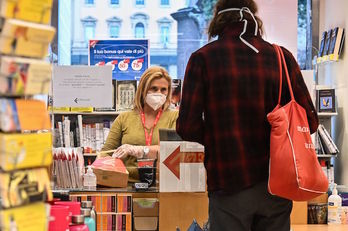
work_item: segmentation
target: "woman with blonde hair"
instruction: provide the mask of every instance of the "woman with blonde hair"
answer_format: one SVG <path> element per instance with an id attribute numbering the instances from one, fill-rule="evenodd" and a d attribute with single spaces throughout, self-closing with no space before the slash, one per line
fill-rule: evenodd
<path id="1" fill-rule="evenodd" d="M 116 158 L 121 158 L 124 162 L 129 173 L 129 182 L 137 182 L 139 178 L 137 167 L 137 159 L 145 158 L 156 159 L 159 151 L 159 128 L 168 128 L 175 129 L 178 111 L 169 110 L 171 91 L 171 79 L 168 73 L 164 68 L 157 66 L 152 66 L 144 72 L 140 80 L 135 96 L 134 105 L 134 110 L 122 113 L 117 117 L 113 123 L 106 141 L 101 151 L 106 151 L 116 149 L 112 156 Z"/>

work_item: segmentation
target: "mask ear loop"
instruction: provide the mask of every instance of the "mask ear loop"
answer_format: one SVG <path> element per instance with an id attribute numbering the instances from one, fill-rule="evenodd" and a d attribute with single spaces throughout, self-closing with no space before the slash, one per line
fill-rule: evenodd
<path id="1" fill-rule="evenodd" d="M 244 23 L 244 27 L 242 32 L 239 37 L 242 42 L 257 53 L 259 53 L 259 50 L 252 45 L 243 38 L 242 37 L 246 31 L 248 22 L 246 19 L 243 19 L 243 11 L 245 11 L 249 13 L 252 17 L 254 20 L 256 25 L 255 30 L 255 37 L 257 34 L 257 24 L 256 20 L 251 12 L 248 7 L 244 7 L 240 9 L 240 13 L 241 17 L 240 21 L 243 21 Z"/>
<path id="2" fill-rule="evenodd" d="M 242 37 L 246 31 L 248 22 L 246 19 L 243 19 L 243 11 L 245 11 L 251 15 L 254 21 L 256 26 L 255 25 L 255 30 L 254 35 L 257 36 L 258 29 L 258 25 L 256 20 L 254 16 L 250 10 L 249 8 L 245 7 L 241 8 L 229 8 L 219 11 L 218 14 L 219 15 L 222 13 L 230 11 L 239 11 L 240 13 L 240 20 L 238 21 L 243 21 L 244 23 L 244 27 L 242 32 L 239 37 L 242 42 L 257 53 L 259 53 L 259 50 L 257 49 L 243 38 Z"/>

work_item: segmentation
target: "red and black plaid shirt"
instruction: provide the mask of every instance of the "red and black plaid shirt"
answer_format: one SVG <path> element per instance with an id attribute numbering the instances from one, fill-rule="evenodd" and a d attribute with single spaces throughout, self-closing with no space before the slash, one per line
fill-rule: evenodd
<path id="1" fill-rule="evenodd" d="M 205 146 L 205 158 L 204 162 L 207 172 L 208 191 L 236 192 L 257 183 L 268 179 L 269 146 L 270 128 L 266 116 L 277 104 L 279 88 L 279 72 L 276 53 L 271 44 L 265 41 L 259 36 L 253 36 L 254 26 L 252 22 L 248 22 L 248 30 L 242 37 L 259 50 L 258 55 L 238 38 L 245 24 L 237 22 L 230 25 L 217 40 L 206 45 L 192 54 L 187 65 L 183 87 L 183 92 L 179 115 L 176 125 L 178 134 L 185 140 L 199 142 Z M 282 47 L 284 53 L 296 101 L 306 109 L 311 132 L 316 131 L 318 124 L 317 115 L 298 65 L 291 53 Z M 290 97 L 284 74 L 283 76 L 282 105 L 290 101 Z"/>

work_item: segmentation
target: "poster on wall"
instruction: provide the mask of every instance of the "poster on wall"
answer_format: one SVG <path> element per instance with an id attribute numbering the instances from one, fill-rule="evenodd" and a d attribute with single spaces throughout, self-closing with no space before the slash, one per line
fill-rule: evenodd
<path id="1" fill-rule="evenodd" d="M 86 66 L 54 66 L 53 71 L 52 91 L 53 93 L 53 107 L 112 107 L 112 77 L 111 73 L 112 71 L 110 66 L 105 66 L 101 67 L 97 66 L 90 67 Z"/>
<path id="2" fill-rule="evenodd" d="M 148 68 L 149 64 L 149 39 L 131 39 L 127 40 L 113 39 L 107 40 L 89 40 L 89 53 L 88 64 L 91 66 L 105 66 L 109 65 L 112 66 L 112 78 L 118 80 L 139 80 L 143 72 Z"/>

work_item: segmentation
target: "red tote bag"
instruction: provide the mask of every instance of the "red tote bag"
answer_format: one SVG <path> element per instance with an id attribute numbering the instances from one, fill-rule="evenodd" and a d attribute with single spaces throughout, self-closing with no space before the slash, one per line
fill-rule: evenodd
<path id="1" fill-rule="evenodd" d="M 305 109 L 295 101 L 287 68 L 283 52 L 279 46 L 273 45 L 276 51 L 279 63 L 280 75 L 280 84 L 278 105 L 266 116 L 271 126 L 270 145 L 269 177 L 268 182 L 268 190 L 271 194 L 288 199 L 298 201 L 305 201 L 316 197 L 326 192 L 328 188 L 328 181 L 317 159 L 314 147 L 311 140 L 309 126 Z M 284 68 L 289 89 L 291 96 L 291 101 L 284 106 L 280 106 L 282 86 L 282 68 Z"/>

